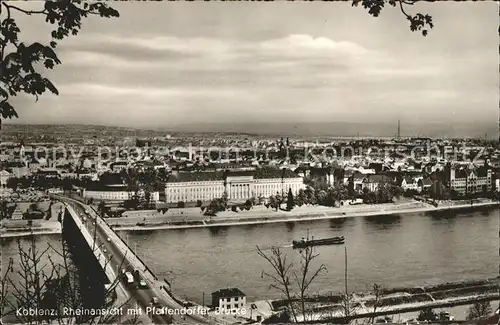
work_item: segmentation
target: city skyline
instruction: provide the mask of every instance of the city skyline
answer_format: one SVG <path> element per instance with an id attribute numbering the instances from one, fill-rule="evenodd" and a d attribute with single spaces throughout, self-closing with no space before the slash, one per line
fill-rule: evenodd
<path id="1" fill-rule="evenodd" d="M 433 16 L 435 27 L 426 38 L 409 31 L 407 22 L 397 8 L 385 8 L 380 17 L 374 19 L 362 8 L 354 8 L 344 3 L 274 3 L 265 5 L 248 3 L 113 3 L 122 17 L 108 20 L 88 19 L 79 35 L 62 41 L 57 52 L 63 64 L 47 74 L 59 88 L 60 96 L 44 95 L 36 104 L 33 98 L 19 97 L 13 101 L 21 117 L 8 123 L 75 123 L 158 128 L 178 127 L 184 125 L 230 125 L 236 129 L 242 124 L 272 122 L 286 125 L 338 121 L 395 125 L 401 119 L 403 134 L 405 124 L 422 125 L 422 133 L 426 132 L 426 124 L 476 124 L 482 129 L 492 125 L 488 132 L 498 125 L 498 96 L 497 9 L 495 3 L 423 3 L 409 9 L 412 13 L 425 12 Z M 41 22 L 24 27 L 23 41 L 42 40 L 51 33 Z M 228 15 L 227 5 L 233 9 Z M 20 24 L 26 21 L 19 16 Z"/>

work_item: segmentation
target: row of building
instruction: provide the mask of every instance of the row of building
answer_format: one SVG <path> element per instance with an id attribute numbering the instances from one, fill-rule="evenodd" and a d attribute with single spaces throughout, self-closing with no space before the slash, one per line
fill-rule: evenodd
<path id="1" fill-rule="evenodd" d="M 376 191 L 380 183 L 396 183 L 404 189 L 420 192 L 431 187 L 437 177 L 431 178 L 429 172 L 418 171 L 401 171 L 385 170 L 383 164 L 372 163 L 365 168 L 361 166 L 356 168 L 341 166 L 316 167 L 306 166 L 293 167 L 289 166 L 238 168 L 238 170 L 229 171 L 218 168 L 202 171 L 173 171 L 165 181 L 164 191 L 158 191 L 150 193 L 150 201 L 163 201 L 169 204 L 184 202 L 208 201 L 222 197 L 225 193 L 230 201 L 245 201 L 253 197 L 267 197 L 278 194 L 286 195 L 290 189 L 294 195 L 306 187 L 303 179 L 320 176 L 325 185 L 332 186 L 336 184 L 353 185 L 355 190 L 360 191 L 367 189 L 371 191 Z M 470 163 L 448 163 L 430 172 L 434 175 L 438 175 L 439 182 L 450 189 L 462 194 L 472 194 L 491 191 L 500 188 L 499 179 L 486 162 L 483 166 L 478 167 Z M 131 191 L 122 183 L 116 183 L 96 188 L 87 188 L 82 192 L 85 197 L 97 200 L 112 201 L 125 201 L 137 195 L 145 195 L 144 191 Z M 39 168 L 33 175 L 39 175 L 49 178 L 80 178 L 84 177 L 95 181 L 99 179 L 99 175 L 84 167 L 76 177 L 71 177 L 55 168 Z M 9 178 L 22 176 L 19 167 L 0 171 L 0 187 L 6 188 Z M 118 175 L 124 168 L 128 168 L 126 164 L 113 164 L 111 170 Z"/>
<path id="2" fill-rule="evenodd" d="M 170 204 L 184 202 L 209 201 L 227 195 L 228 199 L 234 202 L 243 202 L 253 197 L 267 197 L 278 194 L 286 195 L 290 189 L 295 195 L 302 189 L 306 188 L 303 178 L 287 169 L 259 169 L 254 171 L 200 172 L 175 172 L 170 175 L 166 183 L 163 201 Z M 144 191 L 137 192 L 128 190 L 126 185 L 120 184 L 109 184 L 105 186 L 83 189 L 83 196 L 94 200 L 117 201 L 122 201 L 130 199 L 135 195 L 144 196 Z M 151 192 L 151 201 L 160 201 L 160 192 Z"/>
<path id="3" fill-rule="evenodd" d="M 253 197 L 262 197 L 267 198 L 272 195 L 286 195 L 290 189 L 294 195 L 306 187 L 303 174 L 298 174 L 287 169 L 276 169 L 264 168 L 252 170 L 240 171 L 182 172 L 175 172 L 170 175 L 165 185 L 164 198 L 163 193 L 155 192 L 151 193 L 151 201 L 163 201 L 169 204 L 203 201 L 208 201 L 227 195 L 228 199 L 234 202 L 243 202 Z M 486 166 L 476 167 L 470 164 L 448 164 L 445 169 L 433 178 L 422 174 L 398 174 L 402 177 L 396 177 L 389 174 L 363 174 L 359 172 L 349 173 L 345 172 L 337 173 L 328 169 L 323 169 L 325 185 L 331 186 L 338 184 L 348 185 L 352 183 L 356 191 L 360 192 L 366 189 L 370 191 L 376 191 L 381 183 L 397 183 L 402 189 L 420 192 L 427 190 L 437 182 L 462 195 L 484 193 L 500 188 L 499 179 L 495 178 L 491 169 Z M 138 192 L 127 191 L 126 185 L 116 184 L 99 189 L 87 189 L 83 192 L 85 197 L 98 200 L 117 201 L 129 199 Z M 145 195 L 140 190 L 140 195 Z"/>

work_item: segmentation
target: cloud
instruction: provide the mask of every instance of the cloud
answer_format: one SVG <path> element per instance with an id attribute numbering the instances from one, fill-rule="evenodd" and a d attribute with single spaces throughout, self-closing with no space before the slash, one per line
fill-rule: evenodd
<path id="1" fill-rule="evenodd" d="M 121 75 L 123 83 L 132 83 L 137 82 L 143 85 L 158 85 L 170 86 L 177 83 L 181 86 L 197 85 L 207 87 L 232 84 L 236 85 L 272 85 L 280 87 L 290 84 L 296 88 L 302 79 L 308 89 L 315 84 L 320 85 L 337 82 L 342 79 L 365 78 L 377 81 L 395 78 L 430 77 L 442 73 L 442 68 L 432 62 L 422 65 L 422 61 L 403 60 L 394 58 L 391 54 L 372 50 L 352 42 L 338 41 L 325 37 L 316 37 L 305 34 L 294 34 L 280 38 L 258 41 L 199 38 L 162 37 L 136 37 L 100 36 L 95 34 L 86 36 L 80 43 L 72 42 L 65 49 L 61 59 L 73 69 L 92 69 L 94 77 L 104 82 L 110 82 L 110 76 Z"/>
<path id="2" fill-rule="evenodd" d="M 232 50 L 233 47 L 238 45 L 238 42 L 229 42 L 216 39 L 200 38 L 186 38 L 159 36 L 158 37 L 140 38 L 129 38 L 107 37 L 104 40 L 114 45 L 124 45 L 122 44 L 146 48 L 155 51 L 168 51 L 177 52 L 185 54 L 212 55 L 217 54 L 219 55 Z"/>
<path id="3" fill-rule="evenodd" d="M 161 62 L 165 63 L 193 58 L 215 58 L 221 60 L 225 53 L 233 52 L 240 45 L 229 42 L 215 39 L 197 38 L 183 38 L 162 36 L 154 37 L 128 37 L 110 36 L 98 34 L 91 34 L 86 36 L 84 40 L 80 42 L 73 41 L 65 44 L 65 52 L 96 52 L 135 62 L 145 62 L 152 63 Z"/>
<path id="4" fill-rule="evenodd" d="M 77 66 L 87 67 L 88 66 L 95 66 L 99 67 L 103 66 L 107 68 L 123 68 L 129 66 L 132 62 L 126 60 L 126 59 L 119 56 L 105 53 L 101 52 L 96 52 L 85 50 L 75 50 L 73 51 L 64 51 L 60 56 L 64 65 Z M 134 65 L 140 68 L 142 68 L 151 65 L 145 61 L 142 66 L 137 66 L 137 62 L 134 62 Z"/>
<path id="5" fill-rule="evenodd" d="M 176 97 L 180 98 L 184 97 L 219 98 L 223 97 L 227 98 L 242 97 L 246 97 L 245 94 L 233 89 L 219 89 L 215 90 L 211 89 L 168 88 L 138 87 L 128 87 L 98 84 L 80 83 L 75 84 L 63 84 L 58 87 L 60 91 L 65 96 L 75 96 L 106 99 L 116 98 L 124 100 L 130 100 L 130 98 L 135 98 L 140 101 L 144 99 L 162 101 Z"/>
<path id="6" fill-rule="evenodd" d="M 427 77 L 439 74 L 443 71 L 442 67 L 436 66 L 429 66 L 427 67 L 377 67 L 369 67 L 364 69 L 363 72 L 366 76 L 377 77 L 377 78 L 384 77 L 392 79 L 396 78 L 407 77 Z"/>
<path id="7" fill-rule="evenodd" d="M 329 38 L 304 35 L 291 35 L 281 38 L 259 41 L 250 41 L 219 39 L 167 37 L 131 37 L 105 36 L 92 34 L 84 36 L 81 41 L 65 43 L 61 57 L 65 65 L 63 69 L 73 73 L 64 75 L 59 79 L 61 84 L 88 84 L 107 85 L 116 89 L 123 88 L 123 96 L 131 95 L 130 89 L 165 89 L 161 95 L 170 94 L 169 89 L 184 88 L 184 92 L 195 95 L 208 89 L 207 93 L 219 92 L 225 89 L 230 89 L 234 92 L 241 93 L 272 87 L 276 89 L 296 88 L 312 89 L 316 87 L 331 87 L 350 74 L 354 74 L 374 58 L 373 52 L 351 42 L 336 42 Z M 136 96 L 146 96 L 142 90 Z M 142 52 L 151 54 L 142 56 Z"/>
<path id="8" fill-rule="evenodd" d="M 373 51 L 351 42 L 342 41 L 337 42 L 329 38 L 302 34 L 269 40 L 257 41 L 250 41 L 219 39 L 167 37 L 152 37 L 148 38 L 88 35 L 80 42 L 67 43 L 61 59 L 74 70 L 82 69 L 82 73 L 74 74 L 71 78 L 78 78 L 87 74 L 85 69 L 92 69 L 92 78 L 108 82 L 114 80 L 116 75 L 121 75 L 123 83 L 141 83 L 145 86 L 155 84 L 169 86 L 176 81 L 181 86 L 197 85 L 208 87 L 221 85 L 272 85 L 281 87 L 291 83 L 295 87 L 300 78 L 310 84 L 314 84 L 316 77 L 322 85 L 330 78 L 336 79 L 350 72 L 354 73 L 375 62 L 374 70 L 381 65 L 375 61 L 379 56 Z M 76 79 L 69 82 L 79 82 L 83 80 Z M 150 53 L 145 56 L 139 53 Z"/>
<path id="9" fill-rule="evenodd" d="M 265 50 L 291 54 L 296 54 L 301 52 L 301 51 L 311 55 L 329 55 L 336 54 L 359 55 L 364 55 L 368 53 L 368 50 L 357 44 L 351 42 L 343 41 L 337 42 L 331 39 L 324 37 L 314 37 L 310 35 L 300 34 L 294 34 L 284 38 L 274 40 L 266 41 L 260 44 L 261 48 Z"/>
<path id="10" fill-rule="evenodd" d="M 147 35 L 107 33 L 107 35 L 86 33 L 62 42 L 59 54 L 64 64 L 53 71 L 53 79 L 62 94 L 55 100 L 49 99 L 56 115 L 64 113 L 70 120 L 72 111 L 83 119 L 91 113 L 99 118 L 121 116 L 125 110 L 128 124 L 140 123 L 146 125 L 167 117 L 170 123 L 180 123 L 190 120 L 205 122 L 255 119 L 319 120 L 358 119 L 375 109 L 380 113 L 367 119 L 386 119 L 399 112 L 412 115 L 423 112 L 432 117 L 435 111 L 449 112 L 452 105 L 465 107 L 485 92 L 471 92 L 466 96 L 462 95 L 464 89 L 478 89 L 486 83 L 481 75 L 489 66 L 469 58 L 464 65 L 459 52 L 453 57 L 442 58 L 425 52 L 417 53 L 384 48 L 369 48 L 359 42 L 343 40 L 311 33 L 292 33 L 270 38 L 221 37 L 157 36 L 159 31 Z M 75 107 L 70 112 L 66 107 Z"/>
<path id="11" fill-rule="evenodd" d="M 277 107 L 286 103 L 286 107 L 312 107 L 303 101 L 319 95 L 318 104 L 321 100 L 328 102 L 328 97 L 335 93 L 337 106 L 343 106 L 338 98 L 359 101 L 355 97 L 362 95 L 366 102 L 377 99 L 378 94 L 405 89 L 409 91 L 417 84 L 428 84 L 427 90 L 435 86 L 427 79 L 443 74 L 443 68 L 430 62 L 403 60 L 380 50 L 375 51 L 354 43 L 303 34 L 293 34 L 285 37 L 259 41 L 198 38 L 162 37 L 126 37 L 93 35 L 85 38 L 79 43 L 70 43 L 64 53 L 64 68 L 73 71 L 59 79 L 60 91 L 66 96 L 91 97 L 103 100 L 140 102 L 141 100 L 156 104 L 175 102 L 179 108 L 183 102 L 197 102 L 201 108 L 216 100 L 233 102 L 235 98 L 240 98 L 242 102 L 255 103 Z M 287 100 L 292 97 L 292 92 L 298 95 L 293 102 Z M 154 53 L 143 57 L 137 53 Z M 323 105 L 316 104 L 319 110 Z"/>
<path id="12" fill-rule="evenodd" d="M 215 65 L 219 63 L 229 63 L 235 60 L 243 60 L 254 59 L 255 62 L 272 60 L 286 62 L 291 59 L 304 58 L 310 59 L 325 58 L 335 59 L 341 57 L 347 60 L 351 56 L 369 55 L 370 51 L 355 43 L 343 41 L 337 42 L 325 37 L 314 37 L 310 35 L 290 35 L 284 38 L 261 41 L 245 41 L 222 39 L 166 37 L 126 37 L 95 35 L 87 35 L 85 40 L 80 42 L 75 41 L 68 43 L 66 51 L 72 51 L 76 54 L 91 52 L 98 53 L 135 62 L 148 62 L 152 64 L 161 61 L 166 64 L 169 62 L 181 60 L 185 62 L 196 63 L 195 60 L 202 60 L 206 63 L 211 62 Z"/>

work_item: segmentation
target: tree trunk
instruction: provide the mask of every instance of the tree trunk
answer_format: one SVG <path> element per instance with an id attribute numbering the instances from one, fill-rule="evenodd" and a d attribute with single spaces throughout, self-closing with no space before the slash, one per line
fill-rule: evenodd
<path id="1" fill-rule="evenodd" d="M 306 322 L 307 321 L 306 317 L 305 300 L 305 296 L 303 291 L 301 290 L 302 291 L 301 294 L 301 305 L 303 318 L 303 322 Z"/>

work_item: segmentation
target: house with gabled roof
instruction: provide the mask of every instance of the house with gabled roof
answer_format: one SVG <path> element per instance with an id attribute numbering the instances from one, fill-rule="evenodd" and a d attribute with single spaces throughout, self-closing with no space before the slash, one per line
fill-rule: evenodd
<path id="1" fill-rule="evenodd" d="M 365 175 L 360 172 L 354 172 L 354 173 L 352 176 L 352 180 L 354 185 L 354 189 L 357 190 L 362 190 L 363 188 L 363 184 L 368 177 L 373 175 Z"/>
<path id="2" fill-rule="evenodd" d="M 16 207 L 11 217 L 12 220 L 22 220 L 23 218 L 23 212 L 21 210 L 19 205 L 16 205 Z"/>
<path id="3" fill-rule="evenodd" d="M 402 178 L 400 186 L 406 191 L 409 190 L 417 190 L 418 188 L 418 183 L 414 177 L 410 176 L 407 175 Z"/>
<path id="4" fill-rule="evenodd" d="M 428 190 L 432 186 L 433 182 L 430 178 L 423 178 L 419 180 L 418 179 L 417 186 L 417 190 L 420 192 Z"/>
<path id="5" fill-rule="evenodd" d="M 368 190 L 373 192 L 377 190 L 380 184 L 389 184 L 393 182 L 393 178 L 389 176 L 381 174 L 372 174 L 374 175 L 369 175 L 364 178 L 362 187 L 363 189 L 367 188 Z"/>
<path id="6" fill-rule="evenodd" d="M 212 293 L 212 308 L 218 308 L 221 310 L 232 311 L 236 311 L 242 308 L 246 305 L 246 295 L 242 291 L 237 288 L 230 288 L 226 289 L 221 289 L 217 291 Z"/>

